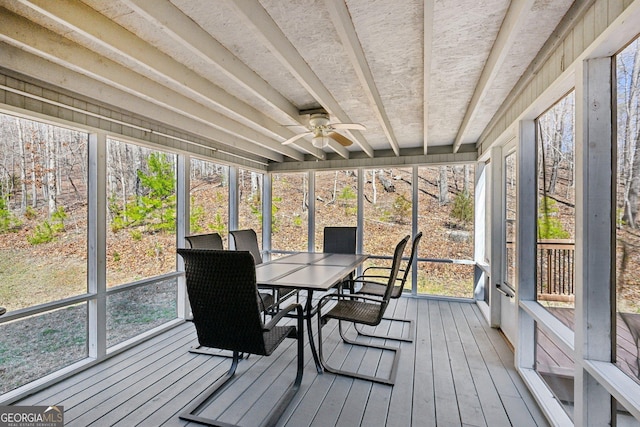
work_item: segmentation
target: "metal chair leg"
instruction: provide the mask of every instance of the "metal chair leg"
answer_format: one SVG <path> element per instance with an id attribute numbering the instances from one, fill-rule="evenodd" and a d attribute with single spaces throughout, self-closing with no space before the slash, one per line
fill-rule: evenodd
<path id="1" fill-rule="evenodd" d="M 223 426 L 228 424 L 215 423 L 217 422 L 215 420 L 202 417 L 194 414 L 199 411 L 204 404 L 208 402 L 218 393 L 223 390 L 230 380 L 234 377 L 240 357 L 240 352 L 234 352 L 233 357 L 232 364 L 228 372 L 224 375 L 220 377 L 210 386 L 206 389 L 204 393 L 189 406 L 179 417 L 181 419 L 191 421 L 210 426 Z"/>
<path id="2" fill-rule="evenodd" d="M 360 374 L 354 372 L 342 370 L 329 366 L 324 360 L 322 348 L 322 328 L 320 324 L 321 320 L 319 315 L 318 326 L 318 337 L 319 343 L 318 347 L 320 363 L 321 363 L 325 371 L 353 378 L 366 380 L 387 385 L 394 385 L 397 372 L 400 355 L 400 348 L 371 344 L 362 343 L 346 338 L 342 329 L 342 322 L 338 319 L 338 326 L 340 335 L 344 342 L 353 345 L 370 348 L 374 348 L 394 352 L 394 357 L 391 368 L 391 372 L 387 378 Z"/>
<path id="3" fill-rule="evenodd" d="M 233 358 L 233 352 L 227 350 L 223 350 L 219 349 L 206 347 L 199 345 L 195 347 L 191 347 L 188 351 L 193 354 L 200 354 L 212 356 L 216 356 L 229 358 Z M 248 358 L 249 354 L 240 353 L 240 359 Z"/>
<path id="4" fill-rule="evenodd" d="M 219 378 L 196 400 L 178 417 L 181 419 L 209 426 L 228 427 L 233 427 L 232 424 L 217 421 L 213 419 L 198 416 L 195 413 L 199 412 L 205 404 L 210 402 L 218 393 L 222 391 L 229 382 L 234 377 L 238 363 L 242 358 L 243 353 L 235 352 L 234 350 L 232 364 L 228 372 Z M 295 380 L 287 389 L 267 418 L 262 422 L 261 426 L 270 427 L 275 426 L 299 390 L 301 385 L 304 369 L 304 325 L 302 315 L 299 315 L 296 334 L 297 344 L 297 371 Z"/>
<path id="5" fill-rule="evenodd" d="M 383 317 L 383 320 L 394 321 L 401 322 L 409 324 L 409 330 L 407 338 L 401 337 L 366 333 L 359 329 L 357 324 L 355 325 L 355 329 L 359 335 L 374 338 L 378 338 L 411 343 L 414 339 L 415 334 L 415 330 L 413 320 L 409 319 L 393 318 Z"/>

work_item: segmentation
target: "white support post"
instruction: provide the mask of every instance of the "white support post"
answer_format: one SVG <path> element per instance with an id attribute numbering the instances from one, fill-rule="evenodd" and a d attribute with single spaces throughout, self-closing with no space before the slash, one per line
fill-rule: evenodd
<path id="1" fill-rule="evenodd" d="M 474 267 L 474 299 L 477 301 L 485 301 L 485 293 L 489 293 L 489 289 L 485 289 L 485 278 L 486 274 L 477 264 L 485 262 L 486 236 L 485 217 L 486 219 L 486 206 L 485 201 L 487 201 L 486 195 L 487 191 L 486 178 L 488 168 L 484 162 L 479 162 L 475 164 L 474 189 L 474 260 L 476 264 Z"/>
<path id="2" fill-rule="evenodd" d="M 270 174 L 263 174 L 262 208 L 262 247 L 264 260 L 268 262 L 271 258 L 272 226 L 272 175 Z"/>
<path id="3" fill-rule="evenodd" d="M 238 173 L 238 168 L 234 166 L 229 166 L 229 175 L 228 198 L 228 229 L 229 231 L 238 229 L 239 202 Z M 229 247 L 230 250 L 235 248 Z"/>
<path id="4" fill-rule="evenodd" d="M 491 149 L 491 162 L 489 166 L 490 180 L 490 189 L 488 197 L 486 198 L 490 211 L 489 227 L 490 231 L 490 288 L 484 291 L 489 292 L 490 318 L 489 320 L 492 327 L 498 327 L 501 323 L 501 296 L 496 285 L 504 283 L 504 259 L 503 261 L 506 234 L 505 225 L 506 221 L 504 204 L 505 192 L 504 160 L 501 146 L 496 146 Z M 476 223 L 476 228 L 480 226 Z"/>
<path id="5" fill-rule="evenodd" d="M 517 267 L 516 280 L 516 300 L 518 304 L 517 315 L 518 329 L 516 347 L 516 366 L 520 368 L 531 369 L 535 367 L 535 349 L 536 345 L 534 320 L 519 305 L 520 301 L 535 301 L 537 296 L 536 287 L 537 209 L 537 194 L 536 153 L 537 149 L 535 125 L 534 120 L 522 120 L 519 124 L 516 158 L 517 193 L 516 210 L 516 263 Z"/>
<path id="6" fill-rule="evenodd" d="M 185 236 L 191 234 L 190 227 L 190 167 L 191 159 L 189 155 L 183 154 L 177 156 L 176 211 L 176 248 L 185 248 Z M 191 313 L 190 304 L 187 296 L 185 278 L 182 276 L 178 278 L 177 303 L 177 314 L 179 318 L 191 318 Z M 184 271 L 184 262 L 181 256 L 176 254 L 176 263 L 177 271 Z"/>
<path id="7" fill-rule="evenodd" d="M 418 219 L 419 197 L 418 185 L 419 179 L 418 166 L 413 166 L 412 171 L 412 236 L 415 236 L 418 232 Z M 412 282 L 411 294 L 416 297 L 418 293 L 418 265 L 417 260 L 414 260 L 411 274 Z M 417 259 L 420 253 L 416 253 L 416 257 Z"/>
<path id="8" fill-rule="evenodd" d="M 614 202 L 614 188 L 615 170 L 613 160 L 615 134 L 612 124 L 612 106 L 614 101 L 612 83 L 612 57 L 586 60 L 576 74 L 576 206 L 575 276 L 576 280 L 575 375 L 575 405 L 574 419 L 575 425 L 590 426 L 615 425 L 614 410 L 609 393 L 584 368 L 585 360 L 612 362 L 612 332 L 615 325 L 611 318 L 615 315 L 614 282 L 613 276 L 615 255 Z"/>
<path id="9" fill-rule="evenodd" d="M 88 275 L 88 292 L 97 296 L 88 302 L 88 326 L 89 357 L 96 359 L 104 358 L 106 354 L 106 221 L 107 206 L 106 185 L 107 143 L 106 133 L 89 134 L 88 149 L 89 156 L 88 175 Z"/>
<path id="10" fill-rule="evenodd" d="M 364 223 L 364 198 L 365 170 L 362 168 L 358 168 L 357 171 L 357 216 L 357 245 L 356 252 L 362 255 L 363 251 Z M 360 270 L 359 268 L 358 272 L 359 274 Z"/>
<path id="11" fill-rule="evenodd" d="M 314 171 L 309 171 L 308 174 L 308 252 L 315 252 L 315 203 L 316 199 L 315 190 L 316 186 L 315 173 Z"/>

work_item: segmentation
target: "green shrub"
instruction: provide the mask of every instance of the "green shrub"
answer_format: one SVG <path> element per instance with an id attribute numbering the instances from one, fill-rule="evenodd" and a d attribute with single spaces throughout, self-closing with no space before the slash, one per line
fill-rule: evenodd
<path id="1" fill-rule="evenodd" d="M 392 206 L 394 214 L 395 220 L 398 224 L 403 224 L 407 223 L 407 218 L 411 218 L 411 210 L 412 206 L 411 201 L 407 199 L 404 195 L 398 195 L 395 199 Z"/>
<path id="2" fill-rule="evenodd" d="M 350 206 L 350 200 L 356 200 L 357 196 L 353 189 L 349 186 L 345 186 L 342 190 L 340 194 L 338 195 L 337 199 L 341 201 L 341 205 L 345 208 L 345 215 L 353 215 L 357 214 L 357 207 Z"/>
<path id="3" fill-rule="evenodd" d="M 539 206 L 538 212 L 537 230 L 538 228 L 538 239 L 563 239 L 570 238 L 570 233 L 564 229 L 562 224 L 557 216 L 558 210 L 556 206 L 556 201 L 548 197 L 544 197 Z"/>
<path id="4" fill-rule="evenodd" d="M 138 175 L 142 188 L 146 190 L 146 194 L 137 197 L 133 200 L 125 204 L 124 208 L 119 208 L 112 198 L 109 206 L 113 216 L 111 227 L 113 231 L 134 227 L 143 226 L 147 232 L 175 231 L 176 199 L 174 184 L 175 180 L 175 173 L 173 165 L 164 153 L 152 153 L 148 159 L 148 173 L 138 170 Z"/>
<path id="5" fill-rule="evenodd" d="M 27 235 L 27 240 L 31 245 L 35 245 L 39 244 L 46 243 L 53 241 L 55 237 L 55 233 L 51 225 L 48 221 L 45 221 L 41 224 L 37 225 L 35 230 L 28 236 Z"/>
<path id="6" fill-rule="evenodd" d="M 223 219 L 222 215 L 219 211 L 215 214 L 214 218 L 214 222 L 208 224 L 208 228 L 213 231 L 218 233 L 221 235 L 225 235 L 226 233 L 226 225 Z"/>
<path id="7" fill-rule="evenodd" d="M 473 201 L 471 196 L 468 191 L 463 191 L 455 196 L 450 214 L 451 217 L 465 225 L 473 221 Z"/>
<path id="8" fill-rule="evenodd" d="M 203 227 L 200 224 L 205 214 L 204 207 L 200 205 L 197 205 L 192 196 L 191 200 L 190 219 L 190 231 L 193 233 L 198 233 L 203 231 Z"/>
<path id="9" fill-rule="evenodd" d="M 51 216 L 51 223 L 49 220 L 45 220 L 42 224 L 37 225 L 34 231 L 27 237 L 27 241 L 31 244 L 34 245 L 51 242 L 55 239 L 58 234 L 64 231 L 64 221 L 66 218 L 66 214 L 63 207 L 59 207 Z"/>
<path id="10" fill-rule="evenodd" d="M 31 220 L 37 218 L 37 213 L 35 209 L 31 206 L 27 206 L 24 216 L 28 219 Z"/>
<path id="11" fill-rule="evenodd" d="M 11 211 L 8 206 L 7 201 L 4 197 L 0 197 L 0 235 L 16 229 L 21 226 L 21 222 L 19 220 Z"/>

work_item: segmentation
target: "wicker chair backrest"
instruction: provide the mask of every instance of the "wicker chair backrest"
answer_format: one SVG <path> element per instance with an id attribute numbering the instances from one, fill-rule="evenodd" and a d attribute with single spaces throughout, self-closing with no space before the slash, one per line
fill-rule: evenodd
<path id="1" fill-rule="evenodd" d="M 253 229 L 247 229 L 243 230 L 238 230 L 230 231 L 230 234 L 233 238 L 236 251 L 248 251 L 252 254 L 254 258 L 255 264 L 261 264 L 263 261 L 260 250 L 258 244 L 257 235 Z"/>
<path id="2" fill-rule="evenodd" d="M 325 227 L 323 234 L 323 252 L 329 253 L 356 254 L 356 235 L 357 227 Z"/>
<path id="3" fill-rule="evenodd" d="M 381 312 L 381 318 L 392 295 L 392 293 L 396 283 L 398 274 L 402 260 L 402 255 L 407 244 L 411 236 L 407 235 L 397 244 L 395 249 L 387 285 L 383 299 L 384 306 Z"/>
<path id="4" fill-rule="evenodd" d="M 420 241 L 422 237 L 422 232 L 419 232 L 413 239 L 411 252 L 410 257 L 404 270 L 400 290 L 401 292 L 408 278 L 408 275 L 415 258 L 417 255 L 417 249 Z"/>
<path id="5" fill-rule="evenodd" d="M 207 234 L 202 234 L 198 235 L 186 236 L 185 239 L 189 244 L 191 249 L 203 249 L 224 250 L 223 243 L 221 236 L 217 233 L 211 233 Z"/>
<path id="6" fill-rule="evenodd" d="M 265 343 L 261 314 L 258 306 L 255 267 L 254 259 L 250 253 L 245 251 L 222 251 L 198 249 L 178 249 L 178 253 L 184 258 L 187 291 L 193 315 L 193 322 L 196 328 L 199 343 L 203 346 L 262 355 L 268 355 L 271 351 Z"/>

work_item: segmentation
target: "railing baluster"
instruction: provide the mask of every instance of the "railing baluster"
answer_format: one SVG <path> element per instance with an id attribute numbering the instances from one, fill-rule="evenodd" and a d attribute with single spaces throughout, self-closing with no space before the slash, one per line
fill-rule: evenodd
<path id="1" fill-rule="evenodd" d="M 542 299 L 553 300 L 555 295 L 557 300 L 566 301 L 566 298 L 574 296 L 574 260 L 575 254 L 573 241 L 561 239 L 556 240 L 546 239 L 538 242 L 537 249 L 537 257 L 538 261 L 537 272 L 538 272 L 537 285 L 538 292 Z"/>

